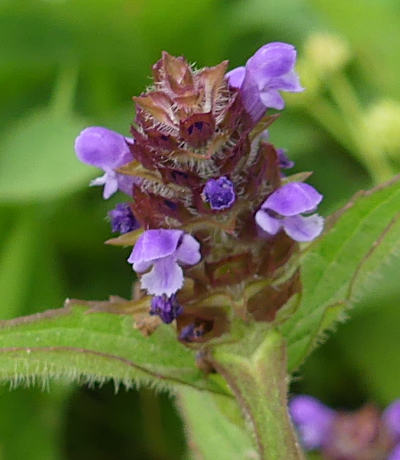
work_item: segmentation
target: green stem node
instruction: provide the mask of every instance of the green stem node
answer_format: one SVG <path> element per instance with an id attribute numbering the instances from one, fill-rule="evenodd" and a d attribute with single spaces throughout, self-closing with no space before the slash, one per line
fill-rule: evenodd
<path id="1" fill-rule="evenodd" d="M 225 345 L 219 346 L 213 351 L 211 359 L 213 366 L 226 380 L 237 400 L 248 422 L 255 439 L 261 460 L 300 460 L 304 458 L 288 413 L 287 404 L 287 393 L 288 383 L 286 353 L 286 347 L 280 334 L 274 330 L 270 330 L 262 337 L 252 353 L 245 344 Z"/>

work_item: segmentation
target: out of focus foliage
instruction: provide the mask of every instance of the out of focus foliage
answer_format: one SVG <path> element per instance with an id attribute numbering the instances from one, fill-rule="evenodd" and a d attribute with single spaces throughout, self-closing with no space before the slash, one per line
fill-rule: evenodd
<path id="1" fill-rule="evenodd" d="M 232 67 L 240 65 L 261 45 L 270 41 L 287 41 L 299 48 L 299 72 L 307 91 L 289 98 L 288 107 L 270 131 L 273 143 L 288 149 L 289 156 L 296 161 L 296 170 L 315 170 L 311 181 L 326 197 L 323 208 L 327 214 L 345 202 L 357 189 L 366 188 L 400 170 L 400 86 L 397 79 L 400 72 L 400 3 L 396 0 L 328 1 L 320 0 L 196 0 L 185 2 L 170 0 L 3 0 L 0 4 L 0 232 L 0 318 L 5 319 L 62 305 L 64 298 L 103 299 L 112 294 L 129 297 L 133 278 L 126 251 L 101 245 L 111 234 L 105 215 L 122 196 L 103 202 L 100 189 L 88 189 L 87 184 L 98 172 L 79 164 L 73 153 L 73 140 L 82 128 L 89 125 L 103 125 L 127 134 L 135 111 L 130 97 L 141 92 L 149 82 L 150 67 L 164 49 L 187 58 L 198 66 L 213 65 L 228 57 Z M 36 389 L 0 390 L 0 457 L 8 460 L 33 459 L 184 459 L 184 435 L 179 417 L 167 396 L 155 396 L 150 390 L 113 395 L 112 386 L 92 390 L 53 385 L 49 394 Z M 349 321 L 340 327 L 336 335 L 313 354 L 294 383 L 293 390 L 311 393 L 333 407 L 353 408 L 368 400 L 384 406 L 400 395 L 400 311 L 399 258 L 393 257 L 382 279 L 371 280 L 368 292 L 362 293 Z"/>

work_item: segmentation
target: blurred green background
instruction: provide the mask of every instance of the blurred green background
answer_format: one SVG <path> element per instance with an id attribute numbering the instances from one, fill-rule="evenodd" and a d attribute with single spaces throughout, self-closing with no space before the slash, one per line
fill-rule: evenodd
<path id="1" fill-rule="evenodd" d="M 135 112 L 131 97 L 141 92 L 149 82 L 150 68 L 164 50 L 184 56 L 201 67 L 229 58 L 232 68 L 243 63 L 261 45 L 270 41 L 287 41 L 299 48 L 299 70 L 306 92 L 289 97 L 286 111 L 270 130 L 272 142 L 288 149 L 289 156 L 297 162 L 294 171 L 315 170 L 310 182 L 326 195 L 322 211 L 325 215 L 343 204 L 358 188 L 368 188 L 400 171 L 400 3 L 396 0 L 280 0 L 192 0 L 185 2 L 170 0 L 0 0 L 0 318 L 5 319 L 61 306 L 65 298 L 105 299 L 110 293 L 129 297 L 133 276 L 126 259 L 129 251 L 102 245 L 111 234 L 105 215 L 122 196 L 103 202 L 100 189 L 86 187 L 99 172 L 78 163 L 73 152 L 73 142 L 80 130 L 89 125 L 103 125 L 127 135 Z M 169 395 L 156 395 L 149 390 L 114 392 L 112 385 L 91 389 L 51 383 L 50 393 L 39 389 L 0 389 L 0 459 L 12 460 L 81 459 L 111 460 L 140 459 L 177 459 L 185 457 L 184 430 Z M 372 281 L 347 321 L 327 343 L 315 352 L 293 381 L 292 393 L 307 392 L 335 407 L 353 409 L 370 400 L 383 407 L 400 395 L 400 260 L 394 256 L 380 279 Z"/>

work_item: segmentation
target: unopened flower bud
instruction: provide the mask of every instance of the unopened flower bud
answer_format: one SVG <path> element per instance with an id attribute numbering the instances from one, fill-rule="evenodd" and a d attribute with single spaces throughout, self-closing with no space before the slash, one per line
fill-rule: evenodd
<path id="1" fill-rule="evenodd" d="M 127 233 L 136 229 L 139 227 L 139 224 L 134 216 L 130 206 L 128 203 L 118 203 L 115 208 L 108 213 L 111 222 L 112 232 L 118 232 L 122 234 Z"/>
<path id="2" fill-rule="evenodd" d="M 169 297 L 165 296 L 165 295 L 153 297 L 151 304 L 150 315 L 158 315 L 164 323 L 169 324 L 175 319 L 183 312 L 183 308 L 178 302 L 174 293 Z"/>
<path id="3" fill-rule="evenodd" d="M 203 199 L 210 204 L 211 209 L 218 211 L 230 208 L 233 204 L 236 198 L 233 183 L 229 179 L 224 176 L 217 179 L 212 179 L 208 180 L 203 190 Z"/>

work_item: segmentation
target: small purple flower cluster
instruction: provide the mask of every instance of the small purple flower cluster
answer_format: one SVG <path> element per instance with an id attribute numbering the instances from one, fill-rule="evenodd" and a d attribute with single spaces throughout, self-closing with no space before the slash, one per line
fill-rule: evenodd
<path id="1" fill-rule="evenodd" d="M 194 71 L 184 58 L 171 56 L 166 52 L 153 67 L 154 86 L 135 99 L 137 106 L 135 122 L 131 127 L 132 139 L 101 127 L 89 127 L 82 131 L 74 144 L 79 160 L 103 170 L 104 175 L 92 181 L 90 185 L 104 185 L 103 197 L 107 199 L 118 190 L 130 196 L 134 201 L 120 204 L 109 213 L 113 231 L 129 235 L 134 231 L 141 234 L 133 240 L 135 244 L 128 261 L 141 276 L 141 288 L 153 297 L 149 313 L 159 315 L 164 322 L 169 323 L 183 313 L 179 291 L 185 287 L 186 280 L 192 279 L 184 297 L 189 306 L 199 297 L 209 295 L 214 287 L 253 282 L 264 277 L 273 277 L 274 271 L 288 261 L 298 242 L 311 241 L 323 231 L 323 219 L 314 212 L 323 197 L 312 187 L 304 183 L 287 181 L 281 171 L 294 165 L 282 149 L 276 149 L 269 143 L 266 128 L 276 117 L 265 115 L 268 109 L 284 109 L 284 103 L 280 91 L 298 92 L 303 90 L 295 71 L 296 51 L 292 45 L 277 42 L 264 45 L 243 66 L 226 73 L 227 61 L 213 67 Z M 182 324 L 185 338 L 195 326 L 186 322 Z M 285 287 L 287 300 L 298 284 L 294 278 L 292 287 Z"/>
<path id="2" fill-rule="evenodd" d="M 366 406 L 353 413 L 336 411 L 326 406 L 314 398 L 306 395 L 300 395 L 292 399 L 289 406 L 290 414 L 299 434 L 300 439 L 305 449 L 310 450 L 319 449 L 327 460 L 400 460 L 400 400 L 395 400 L 382 414 L 373 406 Z"/>

